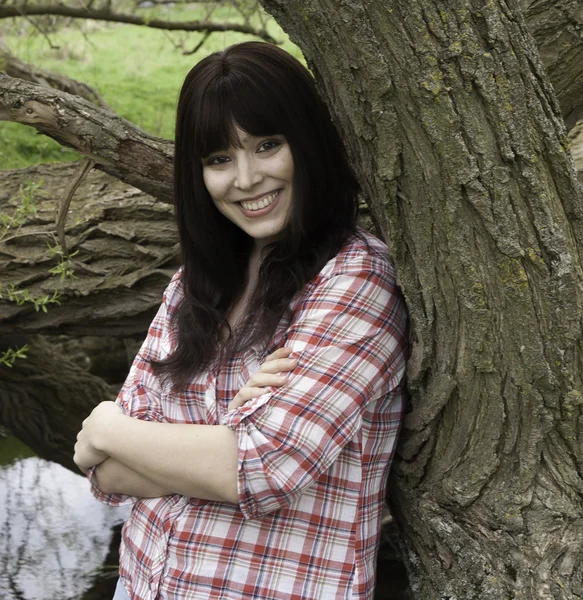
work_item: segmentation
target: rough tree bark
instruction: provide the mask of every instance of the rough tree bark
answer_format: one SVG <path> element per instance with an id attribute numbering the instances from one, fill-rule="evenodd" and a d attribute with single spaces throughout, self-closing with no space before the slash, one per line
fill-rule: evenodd
<path id="1" fill-rule="evenodd" d="M 79 472 L 72 460 L 72 449 L 83 420 L 100 401 L 115 399 L 115 393 L 104 381 L 55 349 L 53 344 L 38 336 L 29 340 L 28 359 L 19 361 L 18 369 L 10 369 L 0 366 L 0 423 L 9 428 L 12 433 L 31 448 L 39 457 L 56 462 L 75 472 Z"/>
<path id="2" fill-rule="evenodd" d="M 56 206 L 76 168 L 77 164 L 57 164 L 2 173 L 3 186 L 0 192 L 0 214 L 12 215 L 19 201 L 19 190 L 24 182 L 42 183 L 33 201 L 37 209 L 16 232 L 10 233 L 0 245 L 0 290 L 4 299 L 11 284 L 20 290 L 26 289 L 32 298 L 59 293 L 59 304 L 50 304 L 48 312 L 36 312 L 31 303 L 0 302 L 0 352 L 10 346 L 29 345 L 27 359 L 17 361 L 13 368 L 0 367 L 0 422 L 41 457 L 54 461 L 77 472 L 71 456 L 75 437 L 82 421 L 97 403 L 114 398 L 125 373 L 109 381 L 119 383 L 113 389 L 101 378 L 111 356 L 127 367 L 129 357 L 120 338 L 135 336 L 142 338 L 159 305 L 162 293 L 177 265 L 177 236 L 171 207 L 101 172 L 92 172 L 81 185 L 70 207 L 65 238 L 72 257 L 73 279 L 60 280 L 48 271 L 57 261 L 46 245 L 54 245 Z M 85 364 L 87 356 L 59 338 L 42 338 L 31 333 L 115 336 L 119 339 L 106 341 L 108 356 L 104 361 L 103 348 L 99 349 L 99 364 Z"/>
<path id="3" fill-rule="evenodd" d="M 11 215 L 19 202 L 18 191 L 24 180 L 41 184 L 35 202 L 37 212 L 17 231 L 6 238 L 0 246 L 0 287 L 5 291 L 12 283 L 19 289 L 27 289 L 34 298 L 59 292 L 59 304 L 51 304 L 47 313 L 35 312 L 32 304 L 0 301 L 0 336 L 31 333 L 116 336 L 127 337 L 144 334 L 160 303 L 162 292 L 178 265 L 178 239 L 171 206 L 155 199 L 100 172 L 92 171 L 77 191 L 70 208 L 66 229 L 66 244 L 71 255 L 73 278 L 62 281 L 49 272 L 57 260 L 48 246 L 55 245 L 55 208 L 76 168 L 75 163 L 34 167 L 24 170 L 2 172 L 3 187 L 0 193 L 0 213 Z"/>
<path id="4" fill-rule="evenodd" d="M 73 279 L 62 281 L 48 272 L 57 261 L 46 245 L 55 243 L 55 208 L 76 168 L 77 164 L 56 164 L 3 172 L 0 196 L 0 214 L 12 215 L 17 205 L 23 182 L 42 183 L 35 198 L 36 213 L 0 244 L 0 290 L 5 299 L 10 284 L 25 290 L 34 298 L 59 292 L 59 304 L 50 304 L 47 313 L 35 311 L 31 303 L 0 302 L 0 352 L 8 347 L 28 345 L 27 359 L 17 361 L 13 368 L 0 367 L 0 422 L 40 456 L 78 472 L 72 460 L 72 448 L 82 421 L 97 403 L 114 398 L 127 373 L 127 368 L 159 305 L 162 293 L 178 263 L 177 235 L 171 207 L 101 172 L 92 172 L 81 185 L 70 207 L 65 238 L 72 257 Z M 64 332 L 75 336 L 92 335 L 104 336 L 102 344 L 92 339 L 90 351 L 86 340 L 62 340 Z M 33 333 L 61 334 L 44 338 Z M 137 337 L 137 341 L 120 339 Z"/>
<path id="5" fill-rule="evenodd" d="M 392 504 L 405 536 L 408 561 L 416 599 L 580 598 L 583 581 L 583 444 L 581 339 L 583 208 L 559 107 L 517 3 L 511 0 L 471 1 L 404 0 L 333 3 L 323 0 L 263 0 L 264 5 L 303 50 L 338 123 L 374 211 L 390 243 L 412 320 L 412 353 L 408 372 L 412 411 L 407 417 L 392 480 Z"/>

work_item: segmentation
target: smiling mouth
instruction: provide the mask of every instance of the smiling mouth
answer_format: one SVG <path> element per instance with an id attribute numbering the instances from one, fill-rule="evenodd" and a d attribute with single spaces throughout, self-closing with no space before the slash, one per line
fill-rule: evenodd
<path id="1" fill-rule="evenodd" d="M 277 190 L 267 195 L 260 200 L 249 202 L 241 201 L 240 203 L 243 208 L 248 211 L 257 211 L 267 207 L 268 206 L 273 203 L 273 202 L 281 190 Z"/>

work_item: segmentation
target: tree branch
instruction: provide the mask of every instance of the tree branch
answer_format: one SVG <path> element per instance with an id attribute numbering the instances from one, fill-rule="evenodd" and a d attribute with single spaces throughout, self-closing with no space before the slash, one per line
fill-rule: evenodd
<path id="1" fill-rule="evenodd" d="M 63 91 L 86 99 L 103 108 L 110 108 L 101 95 L 92 87 L 82 82 L 75 80 L 64 75 L 40 68 L 40 67 L 23 62 L 15 56 L 6 48 L 0 47 L 0 70 L 11 77 L 24 80 L 33 83 Z"/>
<path id="2" fill-rule="evenodd" d="M 160 303 L 163 291 L 178 266 L 178 240 L 172 208 L 104 174 L 94 170 L 83 180 L 70 206 L 64 232 L 74 277 L 63 281 L 48 271 L 55 266 L 56 258 L 46 245 L 55 243 L 55 212 L 68 182 L 72 180 L 78 163 L 43 165 L 3 173 L 0 194 L 0 213 L 12 215 L 19 204 L 18 192 L 23 180 L 42 183 L 33 202 L 36 209 L 21 226 L 18 234 L 0 242 L 0 287 L 8 290 L 12 284 L 19 290 L 27 289 L 32 299 L 59 293 L 58 302 L 49 305 L 47 313 L 35 311 L 31 301 L 20 305 L 0 298 L 0 340 L 8 335 L 32 333 L 131 337 L 144 334 Z"/>
<path id="3" fill-rule="evenodd" d="M 56 90 L 43 87 L 4 75 L 0 72 L 0 120 L 13 121 L 34 127 L 63 145 L 71 148 L 96 162 L 96 167 L 123 181 L 167 203 L 172 201 L 171 190 L 173 155 L 173 143 L 146 133 L 128 121 L 84 99 Z"/>
<path id="4" fill-rule="evenodd" d="M 264 29 L 257 29 L 249 25 L 229 22 L 217 22 L 197 20 L 193 21 L 169 21 L 156 18 L 152 19 L 134 14 L 119 13 L 108 7 L 96 8 L 88 7 L 76 7 L 59 4 L 39 4 L 19 3 L 21 4 L 0 6 L 0 19 L 28 16 L 48 15 L 65 17 L 77 19 L 88 19 L 144 26 L 159 29 L 175 31 L 203 31 L 218 32 L 231 31 L 256 36 L 270 43 L 279 43 Z"/>

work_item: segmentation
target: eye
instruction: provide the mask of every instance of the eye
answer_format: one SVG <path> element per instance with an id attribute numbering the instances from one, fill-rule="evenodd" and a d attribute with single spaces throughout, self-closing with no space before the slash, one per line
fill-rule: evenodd
<path id="1" fill-rule="evenodd" d="M 227 156 L 219 155 L 214 155 L 203 159 L 203 166 L 218 166 L 226 163 L 231 159 Z"/>
<path id="2" fill-rule="evenodd" d="M 258 152 L 267 152 L 274 149 L 282 144 L 282 142 L 275 140 L 269 140 L 260 144 L 259 149 L 258 147 Z"/>

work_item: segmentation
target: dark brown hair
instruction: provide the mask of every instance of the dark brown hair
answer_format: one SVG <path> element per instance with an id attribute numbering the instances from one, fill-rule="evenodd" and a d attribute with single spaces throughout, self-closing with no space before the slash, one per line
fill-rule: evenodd
<path id="1" fill-rule="evenodd" d="M 156 370 L 170 376 L 176 387 L 183 387 L 194 374 L 202 371 L 218 358 L 225 360 L 234 352 L 248 345 L 267 340 L 273 332 L 291 300 L 343 246 L 356 227 L 358 185 L 346 160 L 343 146 L 325 105 L 320 99 L 309 71 L 289 54 L 275 46 L 259 42 L 246 42 L 210 55 L 198 63 L 187 75 L 180 94 L 177 113 L 174 179 L 174 194 L 182 256 L 184 298 L 174 317 L 177 330 L 177 347 L 172 355 L 154 366 Z M 238 143 L 236 127 L 254 136 L 282 134 L 289 145 L 294 162 L 293 201 L 287 224 L 280 240 L 265 249 L 258 280 L 250 305 L 255 309 L 244 318 L 245 326 L 231 333 L 227 342 L 221 342 L 220 330 L 228 326 L 226 319 L 229 310 L 241 295 L 244 287 L 252 239 L 222 215 L 215 207 L 205 187 L 202 172 L 202 159 L 212 153 Z"/>

